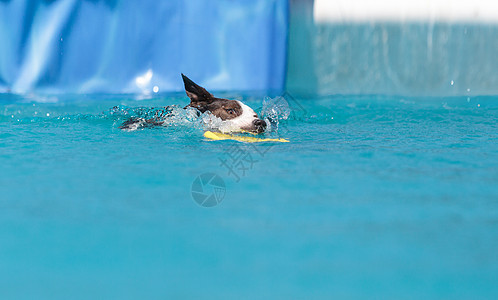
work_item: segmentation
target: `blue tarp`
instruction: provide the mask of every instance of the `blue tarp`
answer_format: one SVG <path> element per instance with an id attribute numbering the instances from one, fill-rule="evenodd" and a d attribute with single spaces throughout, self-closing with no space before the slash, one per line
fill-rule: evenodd
<path id="1" fill-rule="evenodd" d="M 284 88 L 286 59 L 287 17 L 288 5 L 286 0 L 227 0 L 223 1 L 201 0 L 158 1 L 154 0 L 130 1 L 107 0 L 81 1 L 74 0 L 38 1 L 21 0 L 11 1 L 0 0 L 0 91 L 24 92 L 117 93 L 149 93 L 155 89 L 160 92 L 182 90 L 180 72 L 185 73 L 195 81 L 213 90 L 280 90 Z"/>

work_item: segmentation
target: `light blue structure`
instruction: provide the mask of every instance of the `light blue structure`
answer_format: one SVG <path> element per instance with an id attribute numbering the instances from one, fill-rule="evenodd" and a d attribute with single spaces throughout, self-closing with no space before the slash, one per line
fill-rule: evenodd
<path id="1" fill-rule="evenodd" d="M 96 1 L 57 0 L 53 1 L 19 1 L 0 1 L 0 92 L 99 93 L 141 93 L 178 91 L 182 89 L 181 72 L 189 75 L 193 80 L 213 90 L 283 90 L 285 79 L 287 26 L 287 0 L 216 1 L 196 0 L 157 1 L 153 0 L 131 1 L 108 0 Z"/>

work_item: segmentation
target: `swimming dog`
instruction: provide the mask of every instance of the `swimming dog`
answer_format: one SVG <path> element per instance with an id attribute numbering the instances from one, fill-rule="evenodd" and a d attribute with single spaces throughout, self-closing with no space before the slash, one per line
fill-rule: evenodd
<path id="1" fill-rule="evenodd" d="M 255 133 L 263 133 L 266 127 L 266 122 L 258 117 L 254 110 L 240 101 L 220 98 L 215 97 L 205 89 L 195 83 L 183 74 L 182 75 L 186 93 L 191 102 L 184 109 L 191 107 L 197 109 L 200 113 L 204 113 L 208 111 L 222 120 L 219 130 L 223 132 L 236 132 L 247 131 Z M 167 107 L 160 113 L 156 113 L 155 117 L 147 119 L 133 117 L 124 122 L 119 128 L 126 130 L 135 130 L 139 128 L 155 126 L 161 126 L 171 112 Z"/>

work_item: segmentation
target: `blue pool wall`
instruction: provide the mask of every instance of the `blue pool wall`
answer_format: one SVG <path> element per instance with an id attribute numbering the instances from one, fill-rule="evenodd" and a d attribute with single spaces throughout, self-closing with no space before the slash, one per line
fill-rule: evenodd
<path id="1" fill-rule="evenodd" d="M 283 90 L 285 82 L 288 20 L 288 2 L 284 0 L 238 0 L 234 1 L 188 0 L 159 1 L 153 0 L 131 1 L 108 0 L 104 1 L 59 0 L 51 1 L 17 0 L 13 1 L 0 1 L 0 92 L 28 93 L 32 92 L 57 93 L 142 93 L 180 91 L 182 87 L 181 72 L 213 90 Z"/>
<path id="2" fill-rule="evenodd" d="M 421 96 L 469 96 L 498 94 L 498 27 L 495 22 L 445 22 L 435 19 L 430 21 L 364 22 L 330 22 L 314 19 L 314 0 L 238 0 L 234 1 L 182 0 L 164 1 L 144 0 L 139 2 L 114 0 L 98 1 L 55 0 L 51 1 L 1 0 L 0 7 L 0 92 L 27 93 L 124 93 L 149 94 L 182 90 L 181 71 L 212 91 L 290 91 L 293 95 L 372 94 Z"/>

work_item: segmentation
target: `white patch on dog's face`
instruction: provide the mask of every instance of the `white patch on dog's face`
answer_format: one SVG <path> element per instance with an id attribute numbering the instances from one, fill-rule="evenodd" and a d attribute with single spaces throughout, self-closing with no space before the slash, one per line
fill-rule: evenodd
<path id="1" fill-rule="evenodd" d="M 236 102 L 240 105 L 242 110 L 242 114 L 232 119 L 227 120 L 223 121 L 219 129 L 222 132 L 234 132 L 241 131 L 245 130 L 250 131 L 254 130 L 254 121 L 258 119 L 258 115 L 250 107 L 239 101 Z"/>

